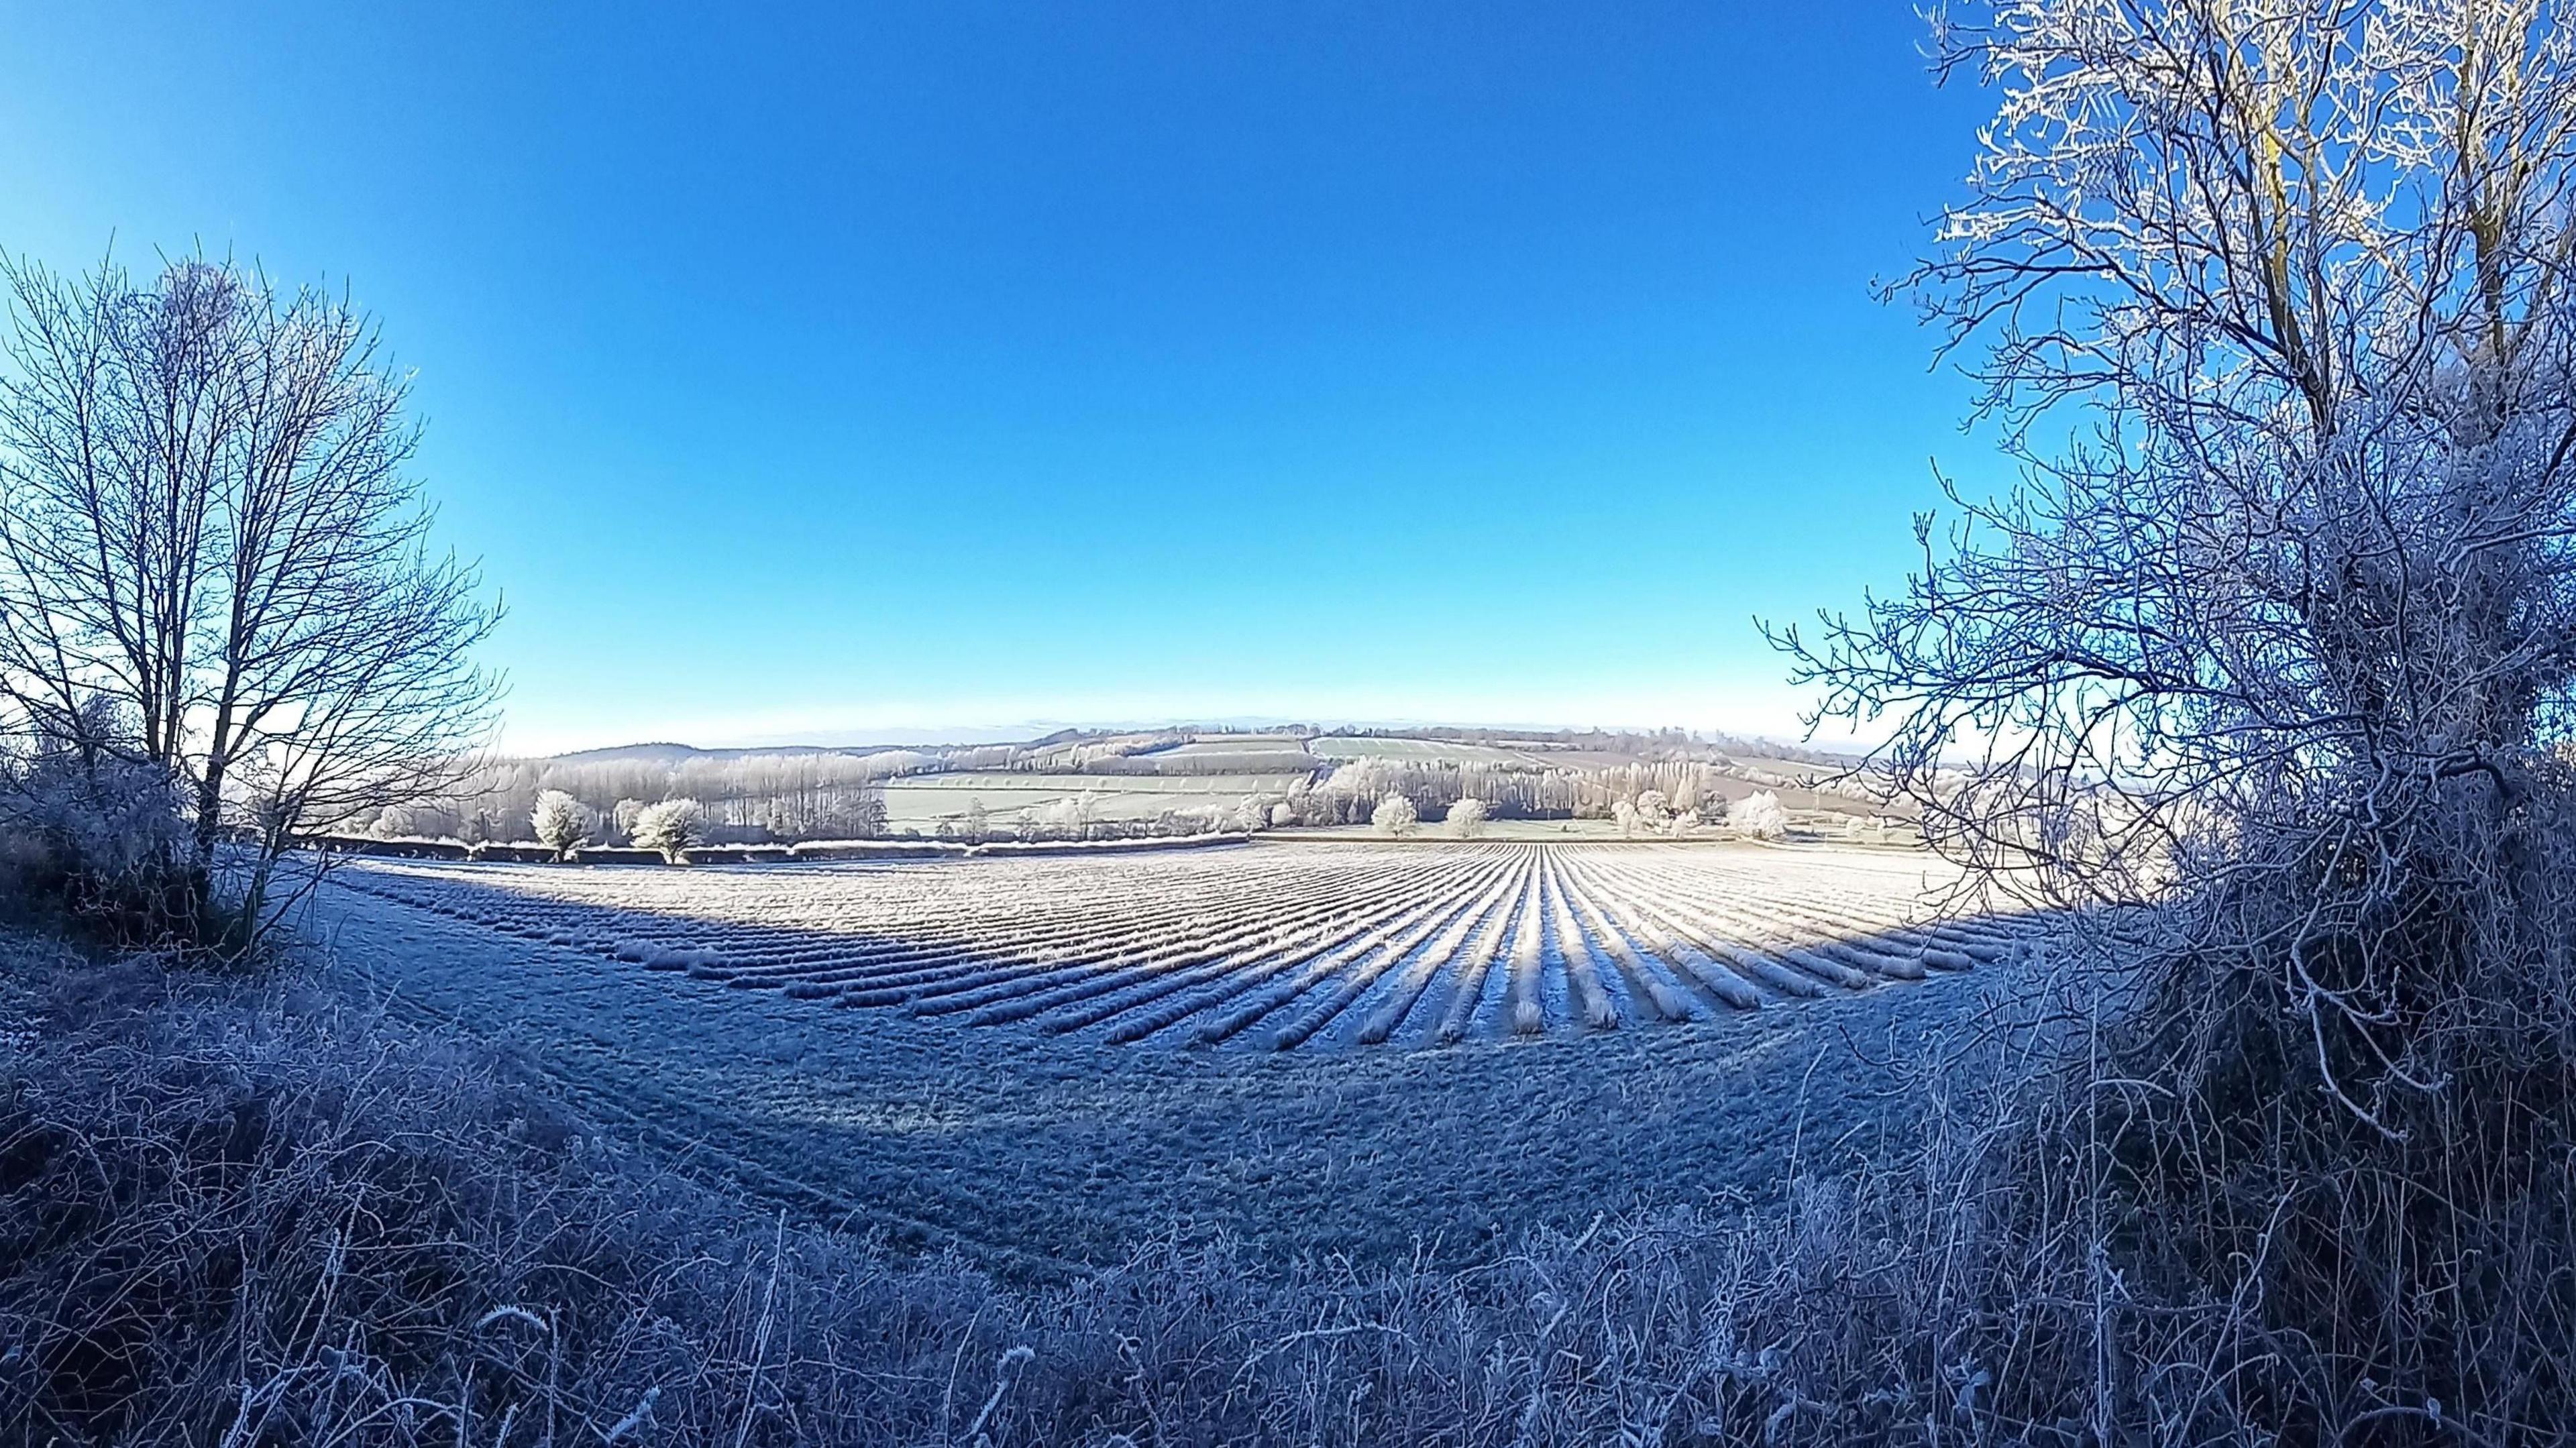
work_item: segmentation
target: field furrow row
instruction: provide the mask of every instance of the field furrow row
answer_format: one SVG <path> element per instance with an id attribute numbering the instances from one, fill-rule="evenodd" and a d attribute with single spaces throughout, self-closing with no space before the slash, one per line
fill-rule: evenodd
<path id="1" fill-rule="evenodd" d="M 659 970 L 856 1009 L 893 1009 L 960 1025 L 1012 1026 L 1115 1043 L 1246 1044 L 1276 1050 L 1428 1044 L 1615 1030 L 1894 987 L 2045 947 L 2048 927 L 2031 916 L 1941 914 L 1948 875 L 1925 857 L 1725 846 L 1427 843 L 1272 844 L 1180 854 L 669 869 L 368 861 L 336 876 L 345 886 L 550 950 L 588 953 L 605 970 Z"/>

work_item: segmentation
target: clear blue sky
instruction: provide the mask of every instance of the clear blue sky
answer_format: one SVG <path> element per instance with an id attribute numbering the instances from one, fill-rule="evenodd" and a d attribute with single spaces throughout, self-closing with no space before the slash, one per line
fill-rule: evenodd
<path id="1" fill-rule="evenodd" d="M 1968 162 L 1982 99 L 1932 88 L 1917 53 L 1921 25 L 1903 4 L 824 4 L 790 7 L 9 4 L 0 110 L 0 245 L 64 266 L 203 243 L 292 278 L 342 281 L 382 319 L 429 429 L 419 465 L 455 547 L 482 560 L 511 613 L 490 657 L 512 675 L 508 742 L 535 749 L 674 737 L 702 743 L 885 736 L 899 729 L 1241 715 L 1794 729 L 1793 701 L 1750 618 L 1801 615 L 1902 577 L 1933 459 L 1975 481 L 1996 475 L 1991 449 L 1957 432 L 1966 384 L 1929 368 L 1931 338 L 1868 284 L 1907 265 Z"/>

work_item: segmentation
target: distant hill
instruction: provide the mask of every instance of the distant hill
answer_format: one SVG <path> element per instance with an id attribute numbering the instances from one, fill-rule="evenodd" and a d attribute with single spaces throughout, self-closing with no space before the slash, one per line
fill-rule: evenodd
<path id="1" fill-rule="evenodd" d="M 1722 734 L 1691 735 L 1680 730 L 1546 730 L 1451 726 L 1343 725 L 1320 729 L 1311 725 L 1269 725 L 1259 733 L 1282 731 L 1326 737 L 1431 739 L 1523 750 L 1560 751 L 1585 757 L 1573 767 L 1644 758 L 1726 758 L 1780 761 L 1841 768 L 1855 762 L 1855 754 Z M 1176 741 L 1202 732 L 1228 736 L 1251 726 L 1164 726 L 1158 729 L 1066 728 L 1026 740 L 867 743 L 840 745 L 787 745 L 705 748 L 661 740 L 550 755 L 553 761 L 569 763 L 630 763 L 675 767 L 693 760 L 798 757 L 859 757 L 889 751 L 916 752 L 938 757 L 975 750 L 1001 748 L 1040 751 L 1152 734 L 1169 735 Z"/>
<path id="2" fill-rule="evenodd" d="M 796 745 L 725 748 L 703 748 L 672 742 L 648 742 L 576 751 L 548 757 L 553 761 L 571 763 L 634 763 L 676 765 L 697 759 L 722 760 L 761 757 L 860 756 L 910 747 L 895 745 L 818 746 Z"/>

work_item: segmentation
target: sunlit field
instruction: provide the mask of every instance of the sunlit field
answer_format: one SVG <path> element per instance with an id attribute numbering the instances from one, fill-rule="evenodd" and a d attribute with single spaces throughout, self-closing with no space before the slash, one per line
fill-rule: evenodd
<path id="1" fill-rule="evenodd" d="M 898 866 L 707 869 L 373 866 L 350 877 L 351 888 L 534 945 L 597 958 L 603 971 L 678 970 L 695 979 L 840 1007 L 889 1009 L 973 1026 L 1025 1021 L 1048 1035 L 1079 1033 L 1120 1045 L 1401 1046 L 1614 1029 L 1794 1003 L 1994 963 L 2031 932 L 2011 919 L 1925 920 L 1922 897 L 1938 875 L 1923 858 L 1698 846 L 1651 847 L 1428 843 L 1390 846 L 1305 844 L 1074 860 L 972 861 Z"/>
<path id="2" fill-rule="evenodd" d="M 1608 1204 L 1703 1199 L 1769 1184 L 1800 1154 L 1816 1162 L 1908 1106 L 1914 1085 L 1859 1063 L 1851 1040 L 1919 1041 L 1977 1015 L 2050 946 L 2042 920 L 1951 910 L 1954 874 L 1919 852 L 1715 844 L 1528 844 L 1424 841 L 1263 843 L 1174 852 L 872 864 L 597 868 L 370 860 L 342 866 L 324 897 L 338 947 L 405 1010 L 501 1040 L 576 1095 L 695 1163 L 780 1200 L 859 1218 L 918 1245 L 954 1247 L 1006 1271 L 1044 1273 L 1115 1251 L 1122 1234 L 1183 1220 L 1285 1254 L 1319 1248 L 1370 1257 L 1469 1252 L 1500 1222 L 1580 1224 Z"/>

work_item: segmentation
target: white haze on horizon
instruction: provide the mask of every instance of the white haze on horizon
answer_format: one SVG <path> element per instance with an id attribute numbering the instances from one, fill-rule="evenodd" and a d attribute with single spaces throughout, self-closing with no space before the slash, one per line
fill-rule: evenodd
<path id="1" fill-rule="evenodd" d="M 538 756 L 659 741 L 714 748 L 1009 742 L 1065 729 L 1148 729 L 1174 726 L 1241 727 L 1295 723 L 1324 727 L 1656 730 L 1670 728 L 1792 743 L 1805 742 L 1801 693 L 1777 682 L 1732 688 L 1543 699 L 1496 695 L 1406 698 L 1353 695 L 1209 702 L 1181 694 L 841 702 L 737 710 L 677 708 L 661 715 L 622 709 L 614 719 L 510 718 L 506 712 L 495 748 L 504 753 Z M 1812 741 L 1821 748 L 1846 748 L 1871 741 L 1831 728 Z"/>

